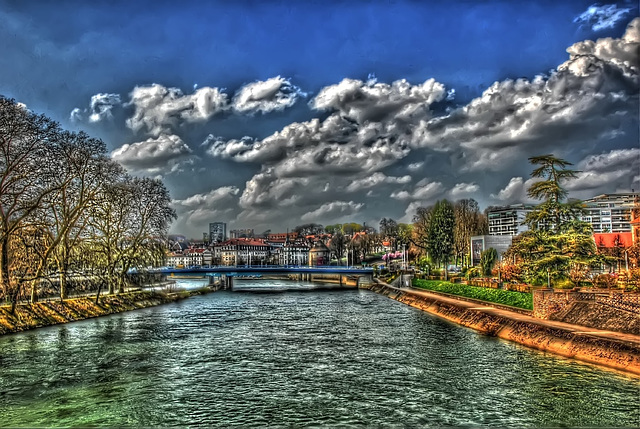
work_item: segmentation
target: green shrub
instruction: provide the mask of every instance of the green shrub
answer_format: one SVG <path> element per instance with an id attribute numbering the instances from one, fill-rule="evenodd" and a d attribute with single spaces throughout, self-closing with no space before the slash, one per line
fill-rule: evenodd
<path id="1" fill-rule="evenodd" d="M 414 279 L 413 284 L 415 287 L 476 299 L 491 302 L 532 310 L 533 308 L 533 296 L 531 293 L 511 291 L 478 287 L 461 284 L 454 284 L 446 281 Z"/>

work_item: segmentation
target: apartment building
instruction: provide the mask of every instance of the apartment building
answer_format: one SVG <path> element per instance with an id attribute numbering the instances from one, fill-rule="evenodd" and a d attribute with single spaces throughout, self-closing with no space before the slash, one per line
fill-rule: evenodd
<path id="1" fill-rule="evenodd" d="M 499 207 L 492 209 L 487 213 L 489 230 L 489 235 L 495 236 L 498 235 L 504 235 L 515 236 L 529 229 L 523 223 L 528 213 L 532 211 L 533 207 L 532 205 L 518 204 L 503 207 Z"/>
<path id="2" fill-rule="evenodd" d="M 617 233 L 632 232 L 632 210 L 637 199 L 640 199 L 640 193 L 618 193 L 614 194 L 603 194 L 583 201 L 586 212 L 581 218 L 583 221 L 591 223 L 594 233 Z"/>

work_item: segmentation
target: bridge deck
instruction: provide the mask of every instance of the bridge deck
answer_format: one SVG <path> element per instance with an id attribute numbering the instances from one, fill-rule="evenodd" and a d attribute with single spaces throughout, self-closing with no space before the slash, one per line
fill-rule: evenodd
<path id="1" fill-rule="evenodd" d="M 322 267 L 282 266 L 277 267 L 271 266 L 216 266 L 214 267 L 174 268 L 165 268 L 151 271 L 162 274 L 221 274 L 244 273 L 267 274 L 333 274 L 356 275 L 369 275 L 373 273 L 373 268 L 367 268 L 329 267 Z"/>

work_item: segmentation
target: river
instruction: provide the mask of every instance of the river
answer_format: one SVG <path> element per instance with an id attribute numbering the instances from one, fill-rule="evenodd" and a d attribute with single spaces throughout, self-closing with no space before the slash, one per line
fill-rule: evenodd
<path id="1" fill-rule="evenodd" d="M 156 426 L 259 427 L 279 425 L 296 426 L 517 426 L 640 426 L 640 380 L 629 375 L 532 350 L 464 328 L 369 291 L 315 289 L 320 285 L 266 280 L 236 281 L 234 292 L 217 292 L 158 307 L 0 337 L 0 426 Z"/>

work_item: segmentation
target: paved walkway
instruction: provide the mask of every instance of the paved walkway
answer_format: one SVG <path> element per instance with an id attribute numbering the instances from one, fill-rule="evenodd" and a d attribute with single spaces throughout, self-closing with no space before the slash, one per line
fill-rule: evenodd
<path id="1" fill-rule="evenodd" d="M 484 312 L 491 315 L 499 316 L 518 321 L 526 322 L 567 331 L 576 335 L 580 335 L 611 339 L 623 342 L 628 342 L 640 347 L 640 335 L 636 335 L 604 330 L 581 326 L 562 322 L 540 319 L 530 316 L 494 307 L 489 302 L 481 304 L 455 299 L 432 293 L 424 290 L 411 287 L 391 287 L 408 293 L 425 297 L 431 299 L 449 303 L 461 307 Z"/>

